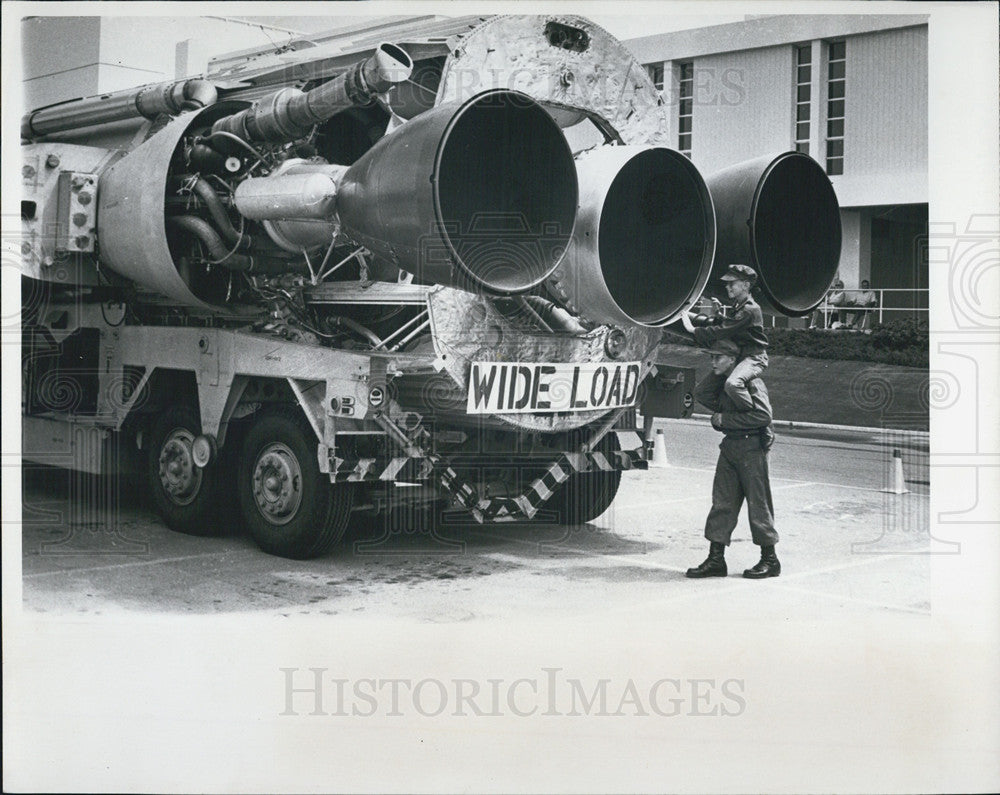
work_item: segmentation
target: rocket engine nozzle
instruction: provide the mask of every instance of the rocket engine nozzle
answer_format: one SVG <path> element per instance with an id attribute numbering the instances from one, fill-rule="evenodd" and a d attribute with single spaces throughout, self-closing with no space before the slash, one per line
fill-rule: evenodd
<path id="1" fill-rule="evenodd" d="M 682 154 L 663 147 L 607 146 L 580 155 L 576 161 L 581 197 L 573 243 L 568 255 L 547 283 L 548 290 L 562 303 L 588 319 L 608 323 L 660 328 L 675 319 L 698 299 L 708 279 L 715 247 L 715 218 L 709 189 L 693 164 Z"/>
<path id="2" fill-rule="evenodd" d="M 763 307 L 788 316 L 802 316 L 814 309 L 822 300 L 836 274 L 841 248 L 841 226 L 838 202 L 830 181 L 820 165 L 807 155 L 795 151 L 748 161 L 712 174 L 708 180 L 718 219 L 718 242 L 710 284 L 716 285 L 730 263 L 746 263 L 757 271 L 759 296 Z"/>
<path id="3" fill-rule="evenodd" d="M 577 175 L 568 143 L 555 121 L 539 104 L 521 92 L 500 89 L 483 92 L 465 102 L 440 105 L 420 115 L 381 139 L 345 172 L 338 187 L 336 208 L 343 230 L 374 254 L 425 281 L 503 295 L 525 292 L 548 278 L 563 256 L 572 236 L 578 191 Z"/>

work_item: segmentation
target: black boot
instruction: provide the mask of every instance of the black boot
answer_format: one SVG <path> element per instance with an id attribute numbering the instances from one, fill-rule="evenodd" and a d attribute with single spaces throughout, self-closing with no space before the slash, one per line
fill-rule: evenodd
<path id="1" fill-rule="evenodd" d="M 708 557 L 703 563 L 696 567 L 687 570 L 686 576 L 690 578 L 725 577 L 728 573 L 726 564 L 724 559 L 725 545 L 717 542 L 710 542 L 710 549 Z"/>
<path id="2" fill-rule="evenodd" d="M 760 579 L 779 576 L 781 572 L 781 565 L 772 546 L 761 546 L 761 558 L 759 562 L 751 568 L 743 571 L 743 577 L 750 579 Z"/>

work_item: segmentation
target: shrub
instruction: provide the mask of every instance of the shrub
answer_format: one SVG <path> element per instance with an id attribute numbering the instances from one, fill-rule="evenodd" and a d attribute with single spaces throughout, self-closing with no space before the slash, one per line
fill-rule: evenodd
<path id="1" fill-rule="evenodd" d="M 873 348 L 885 350 L 904 350 L 910 348 L 918 348 L 927 349 L 929 341 L 928 326 L 927 322 L 910 319 L 905 319 L 875 325 L 868 338 Z"/>
<path id="2" fill-rule="evenodd" d="M 929 366 L 929 339 L 928 324 L 924 321 L 905 319 L 875 325 L 869 335 L 835 330 L 803 330 L 770 328 L 766 330 L 770 343 L 769 353 L 821 359 L 864 361 L 925 368 Z"/>

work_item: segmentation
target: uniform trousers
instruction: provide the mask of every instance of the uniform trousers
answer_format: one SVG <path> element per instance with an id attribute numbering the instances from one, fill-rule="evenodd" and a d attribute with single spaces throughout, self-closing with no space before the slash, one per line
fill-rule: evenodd
<path id="1" fill-rule="evenodd" d="M 747 438 L 726 438 L 722 441 L 713 484 L 712 507 L 706 521 L 705 536 L 709 541 L 729 545 L 744 500 L 746 499 L 753 543 L 759 546 L 771 546 L 777 543 L 778 535 L 774 527 L 772 497 L 769 480 L 768 453 L 761 448 L 758 434 L 754 433 Z"/>

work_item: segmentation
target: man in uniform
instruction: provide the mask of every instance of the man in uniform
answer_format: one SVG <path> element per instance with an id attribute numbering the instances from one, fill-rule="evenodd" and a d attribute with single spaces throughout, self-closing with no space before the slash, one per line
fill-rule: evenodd
<path id="1" fill-rule="evenodd" d="M 766 387 L 758 376 L 746 384 L 753 404 L 749 407 L 734 400 L 725 389 L 726 380 L 736 364 L 740 348 L 731 340 L 718 340 L 709 351 L 712 356 L 712 372 L 697 385 L 695 399 L 711 410 L 713 427 L 724 434 L 713 483 L 712 507 L 706 521 L 705 536 L 710 542 L 709 556 L 701 565 L 687 570 L 686 577 L 693 578 L 727 576 L 728 572 L 724 557 L 725 549 L 730 542 L 744 500 L 746 499 L 753 543 L 761 547 L 761 560 L 742 574 L 750 580 L 779 576 L 781 568 L 773 547 L 779 539 L 773 521 L 773 508 L 768 469 L 768 451 L 773 443 L 772 414 Z"/>

